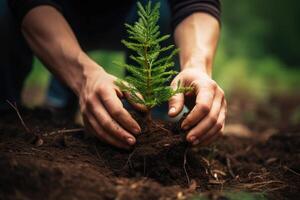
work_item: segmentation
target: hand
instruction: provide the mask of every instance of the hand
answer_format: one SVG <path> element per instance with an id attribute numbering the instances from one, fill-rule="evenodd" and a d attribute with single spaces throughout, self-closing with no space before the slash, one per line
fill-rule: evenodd
<path id="1" fill-rule="evenodd" d="M 127 149 L 136 142 L 135 137 L 130 133 L 136 134 L 140 133 L 141 130 L 138 124 L 123 106 L 120 100 L 124 95 L 122 93 L 114 83 L 117 78 L 107 73 L 98 66 L 97 67 L 87 72 L 84 84 L 79 95 L 80 101 L 80 106 L 85 126 L 87 130 L 95 135 L 101 140 L 117 147 Z"/>
<path id="2" fill-rule="evenodd" d="M 108 74 L 96 63 L 83 52 L 70 26 L 61 14 L 57 10 L 50 6 L 41 6 L 31 10 L 24 18 L 22 24 L 22 31 L 29 45 L 36 54 L 56 76 L 70 87 L 79 98 L 80 102 L 80 107 L 85 125 L 86 129 L 93 133 L 102 140 L 120 148 L 127 148 L 135 143 L 135 138 L 131 133 L 137 134 L 141 130 L 137 123 L 123 107 L 120 99 L 123 95 L 114 84 L 115 77 Z M 55 29 L 51 28 L 55 26 Z"/>
<path id="3" fill-rule="evenodd" d="M 184 103 L 190 107 L 191 111 L 184 120 L 180 126 L 185 130 L 189 130 L 188 134 L 186 139 L 194 145 L 200 144 L 207 145 L 211 143 L 215 140 L 221 135 L 224 128 L 225 121 L 226 107 L 226 101 L 224 97 L 224 93 L 222 89 L 212 80 L 210 76 L 203 72 L 198 68 L 186 68 L 177 75 L 171 83 L 171 87 L 176 88 L 179 80 L 180 80 L 182 86 L 191 87 L 193 88 L 193 92 L 189 92 L 184 97 L 184 94 L 178 94 L 172 97 L 169 101 L 169 116 L 174 117 L 183 110 Z"/>

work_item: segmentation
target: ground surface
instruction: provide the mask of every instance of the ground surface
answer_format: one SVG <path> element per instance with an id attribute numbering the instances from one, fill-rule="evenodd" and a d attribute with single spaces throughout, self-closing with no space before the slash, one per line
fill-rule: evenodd
<path id="1" fill-rule="evenodd" d="M 57 117 L 53 117 L 47 112 L 39 110 L 31 111 L 21 110 L 22 115 L 28 127 L 37 135 L 42 135 L 43 145 L 37 146 L 42 143 L 25 131 L 14 111 L 1 115 L 0 122 L 0 199 L 137 199 L 205 199 L 230 199 L 227 191 L 231 191 L 231 197 L 241 191 L 259 194 L 251 199 L 299 199 L 300 185 L 300 126 L 289 123 L 289 111 L 294 110 L 298 105 L 299 99 L 285 105 L 281 100 L 275 99 L 270 103 L 277 108 L 275 117 L 274 110 L 260 106 L 235 102 L 230 108 L 228 126 L 226 131 L 227 135 L 210 148 L 197 147 L 191 148 L 183 141 L 181 133 L 173 126 L 169 124 L 157 123 L 153 128 L 154 134 L 145 134 L 139 138 L 137 146 L 134 150 L 126 152 L 112 148 L 101 143 L 92 138 L 88 138 L 81 132 L 59 133 L 54 131 L 67 130 L 77 128 L 72 122 Z M 234 199 L 246 199 L 238 196 Z"/>

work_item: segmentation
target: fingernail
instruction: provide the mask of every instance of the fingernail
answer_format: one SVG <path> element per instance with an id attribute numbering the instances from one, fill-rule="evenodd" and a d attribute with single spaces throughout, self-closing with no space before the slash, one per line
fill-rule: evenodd
<path id="1" fill-rule="evenodd" d="M 183 124 L 182 127 L 183 130 L 186 130 L 190 127 L 186 124 Z"/>
<path id="2" fill-rule="evenodd" d="M 129 137 L 128 139 L 127 137 L 127 141 L 129 145 L 131 145 L 135 144 L 135 143 L 134 139 Z"/>
<path id="3" fill-rule="evenodd" d="M 197 139 L 191 144 L 194 145 L 198 145 L 200 141 Z"/>
<path id="4" fill-rule="evenodd" d="M 135 134 L 139 134 L 141 132 L 140 128 L 134 128 L 134 132 Z"/>
<path id="5" fill-rule="evenodd" d="M 191 136 L 189 139 L 191 143 L 192 142 L 193 143 L 196 138 L 195 136 Z"/>
<path id="6" fill-rule="evenodd" d="M 171 114 L 175 113 L 176 109 L 175 107 L 171 107 L 169 110 L 170 115 Z"/>

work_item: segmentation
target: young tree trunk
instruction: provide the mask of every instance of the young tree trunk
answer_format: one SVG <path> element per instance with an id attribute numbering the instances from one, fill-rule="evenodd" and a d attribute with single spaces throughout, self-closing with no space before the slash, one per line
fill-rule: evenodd
<path id="1" fill-rule="evenodd" d="M 146 124 L 147 130 L 150 130 L 151 125 L 152 121 L 152 116 L 151 109 L 149 109 L 146 114 Z"/>

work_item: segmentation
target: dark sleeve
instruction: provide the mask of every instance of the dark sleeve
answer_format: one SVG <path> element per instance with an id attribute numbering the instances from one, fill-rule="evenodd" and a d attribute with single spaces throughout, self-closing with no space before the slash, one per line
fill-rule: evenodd
<path id="1" fill-rule="evenodd" d="M 44 5 L 48 5 L 53 7 L 60 11 L 62 11 L 61 10 L 60 6 L 53 1 L 51 0 L 7 0 L 8 4 L 10 7 L 14 15 L 19 23 L 21 23 L 25 15 L 32 9 L 38 6 Z"/>
<path id="2" fill-rule="evenodd" d="M 221 5 L 220 0 L 169 0 L 172 16 L 172 25 L 173 29 L 184 19 L 190 15 L 195 12 L 204 12 L 209 14 L 216 18 L 219 22 L 220 24 Z"/>

